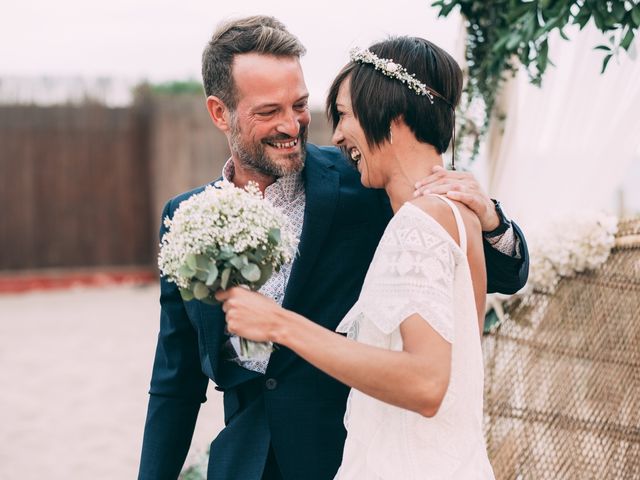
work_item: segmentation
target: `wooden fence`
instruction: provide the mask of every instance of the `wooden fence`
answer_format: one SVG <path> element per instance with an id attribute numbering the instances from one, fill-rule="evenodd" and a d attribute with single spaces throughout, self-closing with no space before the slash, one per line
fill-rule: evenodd
<path id="1" fill-rule="evenodd" d="M 0 272 L 31 269 L 113 266 L 153 266 L 155 262 L 160 212 L 165 201 L 172 196 L 216 179 L 229 153 L 225 137 L 210 123 L 202 96 L 147 96 L 129 108 L 109 108 L 99 105 L 41 107 L 35 106 L 0 106 L 0 205 L 4 206 L 0 219 Z M 310 142 L 328 144 L 330 131 L 322 113 L 316 112 L 310 133 Z"/>

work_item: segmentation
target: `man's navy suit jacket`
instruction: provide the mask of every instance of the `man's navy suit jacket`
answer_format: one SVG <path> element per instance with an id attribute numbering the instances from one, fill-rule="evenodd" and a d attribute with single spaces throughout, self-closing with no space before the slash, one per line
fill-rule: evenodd
<path id="1" fill-rule="evenodd" d="M 315 368 L 286 348 L 280 347 L 272 355 L 265 375 L 247 370 L 224 358 L 221 347 L 228 338 L 221 308 L 196 301 L 183 302 L 176 286 L 162 278 L 161 283 L 161 322 L 151 384 L 139 479 L 176 479 L 187 454 L 200 405 L 204 400 L 210 378 L 224 394 L 225 428 L 211 444 L 208 478 L 224 480 L 259 480 L 271 445 L 285 480 L 331 480 L 340 465 L 345 435 L 343 419 L 348 388 Z M 299 253 L 294 263 L 282 305 L 332 330 L 358 298 L 367 270 L 381 236 L 392 214 L 385 191 L 362 188 L 359 176 L 336 148 L 308 145 L 304 173 L 306 204 Z M 522 259 L 517 260 L 494 250 L 485 243 L 489 291 L 515 292 L 525 284 L 528 271 L 528 254 L 522 233 L 515 227 L 521 242 Z M 167 203 L 162 217 L 170 217 L 181 201 L 201 191 L 203 187 L 176 197 Z"/>

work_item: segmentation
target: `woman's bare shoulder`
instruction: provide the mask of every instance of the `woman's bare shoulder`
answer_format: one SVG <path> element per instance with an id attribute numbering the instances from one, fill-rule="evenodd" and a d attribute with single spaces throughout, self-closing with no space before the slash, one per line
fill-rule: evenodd
<path id="1" fill-rule="evenodd" d="M 457 226 L 453 211 L 447 203 L 437 196 L 433 195 L 423 196 L 413 199 L 410 203 L 424 211 L 429 215 L 445 229 L 458 245 L 460 240 Z M 450 200 L 458 207 L 466 229 L 468 242 L 481 241 L 481 228 L 479 220 L 476 214 L 464 204 L 457 201 Z"/>

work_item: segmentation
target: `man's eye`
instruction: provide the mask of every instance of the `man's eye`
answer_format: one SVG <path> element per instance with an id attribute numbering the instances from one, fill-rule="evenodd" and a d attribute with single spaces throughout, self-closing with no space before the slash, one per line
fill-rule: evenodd
<path id="1" fill-rule="evenodd" d="M 303 103 L 294 105 L 295 110 L 300 110 L 302 111 L 307 109 L 308 105 L 307 103 Z"/>
<path id="2" fill-rule="evenodd" d="M 270 111 L 265 111 L 257 112 L 257 115 L 265 117 L 273 115 L 277 111 L 273 110 L 268 110 Z"/>

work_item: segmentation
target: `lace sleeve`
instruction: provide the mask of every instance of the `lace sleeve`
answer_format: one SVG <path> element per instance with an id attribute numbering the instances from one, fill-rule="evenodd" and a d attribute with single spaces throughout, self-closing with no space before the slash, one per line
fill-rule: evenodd
<path id="1" fill-rule="evenodd" d="M 387 228 L 371 266 L 360 299 L 349 315 L 351 317 L 362 313 L 383 333 L 390 334 L 409 316 L 417 313 L 449 343 L 453 343 L 454 333 L 453 310 L 453 293 L 457 246 L 444 228 L 431 217 L 420 210 L 403 215 L 397 214 Z"/>

